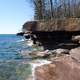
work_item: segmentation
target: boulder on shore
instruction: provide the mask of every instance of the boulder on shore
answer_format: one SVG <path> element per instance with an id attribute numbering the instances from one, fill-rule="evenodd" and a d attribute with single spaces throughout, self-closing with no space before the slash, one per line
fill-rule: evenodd
<path id="1" fill-rule="evenodd" d="M 53 61 L 52 62 L 52 63 L 41 66 L 36 68 L 35 76 L 36 74 L 35 78 L 36 76 L 36 80 L 80 80 L 80 62 L 79 64 L 76 60 L 75 62 L 75 58 L 74 60 L 71 56 L 62 56 L 58 58 L 57 58 Z"/>
<path id="2" fill-rule="evenodd" d="M 71 57 L 73 58 L 79 62 L 80 62 L 80 47 L 72 49 L 71 49 L 69 53 L 70 53 Z"/>

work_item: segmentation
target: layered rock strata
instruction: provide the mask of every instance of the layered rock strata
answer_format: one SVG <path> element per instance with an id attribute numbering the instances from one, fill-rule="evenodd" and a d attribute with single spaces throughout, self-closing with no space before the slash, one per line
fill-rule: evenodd
<path id="1" fill-rule="evenodd" d="M 80 35 L 80 19 L 78 18 L 71 18 L 67 19 L 56 19 L 48 21 L 31 21 L 24 23 L 22 30 L 21 36 L 22 35 L 26 36 L 25 37 L 25 38 L 29 38 L 30 35 L 30 37 L 33 41 L 33 42 L 35 45 L 38 41 L 39 45 L 45 46 L 44 47 L 44 49 L 49 49 L 60 48 L 64 48 L 71 49 L 79 46 L 79 43 L 78 43 L 80 39 L 79 40 L 79 37 L 77 41 L 74 36 Z M 28 36 L 26 35 L 23 34 L 28 34 Z M 19 33 L 18 35 L 20 35 Z"/>

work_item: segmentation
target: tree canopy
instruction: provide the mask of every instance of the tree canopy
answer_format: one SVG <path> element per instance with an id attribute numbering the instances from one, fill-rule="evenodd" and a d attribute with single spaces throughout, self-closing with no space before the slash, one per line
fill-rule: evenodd
<path id="1" fill-rule="evenodd" d="M 34 6 L 34 12 L 35 12 L 34 16 L 35 20 L 44 20 L 58 18 L 62 18 L 60 19 L 65 18 L 80 18 L 80 0 L 30 0 L 33 2 Z"/>

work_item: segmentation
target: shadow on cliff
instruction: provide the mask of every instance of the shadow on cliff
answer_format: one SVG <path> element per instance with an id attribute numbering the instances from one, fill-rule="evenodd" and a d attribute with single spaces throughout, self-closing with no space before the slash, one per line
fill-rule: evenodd
<path id="1" fill-rule="evenodd" d="M 70 49 L 80 46 L 80 44 L 76 43 L 78 42 L 73 42 L 72 40 L 72 36 L 80 35 L 80 31 L 70 31 L 72 32 L 66 31 L 59 31 L 47 32 L 41 31 L 38 31 L 31 33 L 34 34 L 37 36 L 37 40 L 41 43 L 45 50 L 46 49 L 52 49 L 50 50 L 58 48 L 62 48 L 67 49 L 65 48 Z"/>
<path id="2" fill-rule="evenodd" d="M 35 30 L 37 27 L 37 23 L 38 25 L 37 21 L 33 21 L 31 22 L 32 21 L 25 23 L 23 26 L 23 32 L 26 32 L 26 30 L 32 31 L 36 31 Z"/>

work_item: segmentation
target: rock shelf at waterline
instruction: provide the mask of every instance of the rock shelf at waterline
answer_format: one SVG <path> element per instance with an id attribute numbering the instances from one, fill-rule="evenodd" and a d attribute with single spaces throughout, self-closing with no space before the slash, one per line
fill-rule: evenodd
<path id="1" fill-rule="evenodd" d="M 30 63 L 32 67 L 32 80 L 36 80 L 36 77 L 35 72 L 36 68 L 46 64 L 50 64 L 51 62 L 51 61 L 40 59 L 36 59 L 38 60 L 35 60 Z"/>

